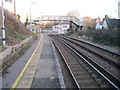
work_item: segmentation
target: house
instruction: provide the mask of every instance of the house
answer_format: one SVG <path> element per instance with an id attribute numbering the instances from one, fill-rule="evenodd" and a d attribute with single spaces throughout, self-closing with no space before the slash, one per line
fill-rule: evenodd
<path id="1" fill-rule="evenodd" d="M 96 27 L 96 29 L 100 29 L 100 22 L 97 22 Z"/>
<path id="2" fill-rule="evenodd" d="M 103 25 L 103 29 L 108 29 L 108 24 L 107 20 L 104 20 Z"/>
<path id="3" fill-rule="evenodd" d="M 116 29 L 120 28 L 120 19 L 104 19 L 104 21 L 102 22 L 98 21 L 100 22 L 97 22 L 96 26 L 96 30 L 101 29 Z"/>
<path id="4" fill-rule="evenodd" d="M 52 26 L 52 31 L 53 31 L 58 34 L 65 34 L 67 32 L 67 28 L 68 30 L 70 25 L 68 24 L 70 23 L 58 23 Z"/>
<path id="5" fill-rule="evenodd" d="M 96 30 L 98 30 L 102 29 L 103 25 L 102 27 L 102 21 L 101 23 L 100 18 L 98 18 L 96 26 Z"/>
<path id="6" fill-rule="evenodd" d="M 39 30 L 39 28 L 37 24 L 33 22 L 27 22 L 26 25 L 27 28 L 31 31 L 35 33 L 37 33 Z"/>
<path id="7" fill-rule="evenodd" d="M 107 19 L 109 20 L 104 20 L 103 25 L 103 29 L 118 29 L 120 26 L 120 19 Z"/>
<path id="8" fill-rule="evenodd" d="M 120 26 L 120 19 L 108 19 L 107 22 L 108 28 L 111 29 L 118 29 Z"/>

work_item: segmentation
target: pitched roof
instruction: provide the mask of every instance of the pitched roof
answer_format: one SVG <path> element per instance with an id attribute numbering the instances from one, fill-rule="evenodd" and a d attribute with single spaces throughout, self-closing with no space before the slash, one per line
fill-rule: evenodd
<path id="1" fill-rule="evenodd" d="M 109 28 L 118 28 L 119 25 L 120 27 L 120 19 L 108 19 L 107 22 Z"/>

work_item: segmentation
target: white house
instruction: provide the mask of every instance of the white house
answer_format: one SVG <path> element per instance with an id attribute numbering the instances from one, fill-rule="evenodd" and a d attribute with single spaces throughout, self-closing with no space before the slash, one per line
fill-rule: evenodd
<path id="1" fill-rule="evenodd" d="M 106 29 L 118 29 L 120 26 L 119 27 L 120 19 L 107 19 L 109 20 L 104 20 L 103 24 L 100 23 L 102 22 L 98 22 L 96 25 L 96 30 L 99 29 L 103 29 L 101 28 Z"/>
<path id="2" fill-rule="evenodd" d="M 96 26 L 96 30 L 97 30 L 101 29 L 100 24 L 100 22 L 97 22 Z"/>
<path id="3" fill-rule="evenodd" d="M 98 17 L 96 26 L 96 30 L 98 30 L 102 29 L 102 24 L 99 17 Z"/>
<path id="4" fill-rule="evenodd" d="M 65 34 L 66 33 L 68 28 L 69 28 L 70 25 L 67 23 L 60 23 L 58 24 L 53 26 L 52 29 L 55 33 L 60 34 Z"/>
<path id="5" fill-rule="evenodd" d="M 39 28 L 37 24 L 33 22 L 32 23 L 28 22 L 26 26 L 29 30 L 35 33 L 37 33 L 39 30 Z"/>
<path id="6" fill-rule="evenodd" d="M 104 20 L 103 24 L 103 28 L 105 29 L 109 29 L 108 28 L 107 20 Z"/>

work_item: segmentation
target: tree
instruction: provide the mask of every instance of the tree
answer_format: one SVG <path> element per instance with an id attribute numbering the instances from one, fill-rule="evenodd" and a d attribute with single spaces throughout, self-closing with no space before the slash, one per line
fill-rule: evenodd
<path id="1" fill-rule="evenodd" d="M 21 17 L 18 13 L 17 15 L 17 19 L 20 20 Z"/>
<path id="2" fill-rule="evenodd" d="M 78 18 L 80 17 L 80 13 L 78 11 L 74 10 L 69 12 L 68 11 L 67 16 L 70 16 Z"/>
<path id="3" fill-rule="evenodd" d="M 96 25 L 96 20 L 98 19 L 90 17 L 86 16 L 86 17 L 81 18 L 84 19 L 86 22 L 86 27 L 89 29 L 94 29 Z"/>
<path id="4" fill-rule="evenodd" d="M 28 21 L 28 14 L 26 17 L 25 25 L 27 25 Z"/>

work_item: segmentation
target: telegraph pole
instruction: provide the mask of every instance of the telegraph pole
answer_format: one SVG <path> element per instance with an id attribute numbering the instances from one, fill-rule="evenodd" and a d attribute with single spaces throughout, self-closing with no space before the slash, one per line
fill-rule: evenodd
<path id="1" fill-rule="evenodd" d="M 31 23 L 32 25 L 31 14 L 31 4 L 32 6 L 31 2 L 32 4 L 31 0 L 30 1 L 30 31 L 32 31 L 32 27 Z"/>
<path id="2" fill-rule="evenodd" d="M 31 1 L 33 0 L 30 0 L 30 29 L 32 32 L 32 4 L 34 4 L 36 3 Z"/>
<path id="3" fill-rule="evenodd" d="M 14 0 L 14 14 L 16 17 L 16 0 Z"/>
<path id="4" fill-rule="evenodd" d="M 2 29 L 1 27 L 2 33 L 2 38 L 3 46 L 7 45 L 6 44 L 6 43 L 5 30 L 4 22 L 5 18 L 4 13 L 4 1 L 2 0 Z"/>

